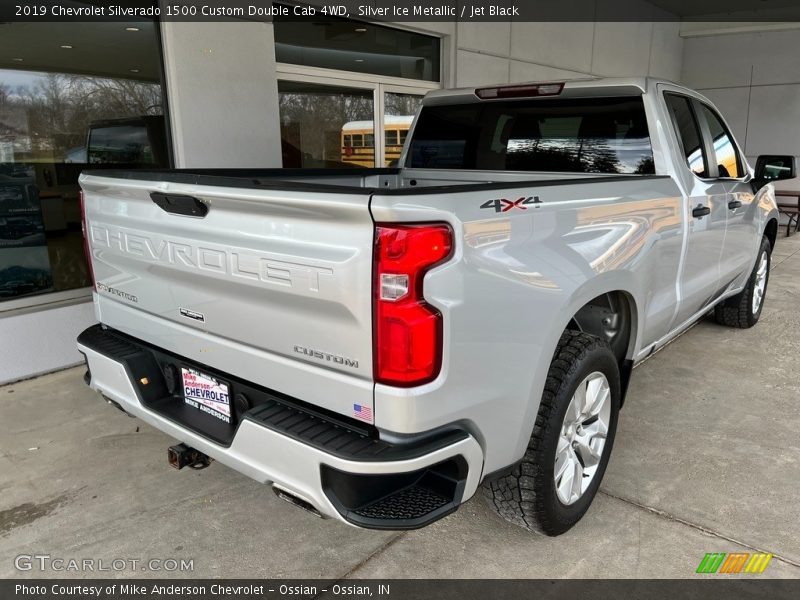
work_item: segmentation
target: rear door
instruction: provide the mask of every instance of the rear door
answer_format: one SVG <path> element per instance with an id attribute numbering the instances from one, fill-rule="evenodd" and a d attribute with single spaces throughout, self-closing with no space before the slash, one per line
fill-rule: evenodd
<path id="1" fill-rule="evenodd" d="M 710 162 L 711 150 L 702 134 L 693 99 L 678 93 L 666 92 L 664 96 L 673 127 L 688 168 L 691 173 L 686 179 L 688 201 L 686 206 L 688 226 L 682 268 L 679 278 L 680 300 L 672 326 L 679 326 L 717 298 L 720 278 L 720 261 L 724 247 L 727 213 L 727 189 L 724 183 L 717 179 L 715 166 Z"/>
<path id="2" fill-rule="evenodd" d="M 724 185 L 728 194 L 727 201 L 727 223 L 725 241 L 720 266 L 720 286 L 721 290 L 742 285 L 750 274 L 760 237 L 759 223 L 754 202 L 755 198 L 745 163 L 732 134 L 720 116 L 714 109 L 702 102 L 696 102 L 699 117 L 713 150 L 712 164 L 716 165 L 718 181 Z"/>
<path id="3" fill-rule="evenodd" d="M 354 416 L 354 405 L 372 407 L 372 303 L 371 294 L 373 225 L 368 208 L 369 197 L 367 192 L 311 191 L 307 189 L 243 187 L 251 182 L 225 179 L 218 185 L 196 185 L 174 181 L 152 181 L 84 175 L 80 181 L 85 192 L 87 227 L 97 288 L 97 306 L 101 322 L 190 360 L 348 416 Z M 357 416 L 363 419 L 371 412 L 361 410 Z"/>

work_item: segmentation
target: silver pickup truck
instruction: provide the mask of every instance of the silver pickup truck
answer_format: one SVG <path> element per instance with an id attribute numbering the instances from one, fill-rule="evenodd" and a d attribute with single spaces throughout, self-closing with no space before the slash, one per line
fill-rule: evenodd
<path id="1" fill-rule="evenodd" d="M 84 228 L 95 284 L 96 325 L 81 334 L 77 343 L 87 362 L 86 382 L 113 404 L 182 442 L 168 451 L 172 465 L 202 467 L 212 458 L 272 487 L 279 496 L 307 510 L 366 528 L 406 529 L 424 526 L 455 510 L 482 486 L 492 506 L 509 521 L 554 536 L 567 530 L 584 515 L 598 489 L 611 453 L 618 415 L 633 368 L 711 310 L 720 324 L 746 329 L 759 321 L 779 219 L 770 181 L 795 176 L 794 157 L 764 156 L 753 172 L 719 112 L 701 95 L 669 82 L 636 77 L 436 91 L 425 98 L 396 169 L 97 171 L 82 174 Z"/>

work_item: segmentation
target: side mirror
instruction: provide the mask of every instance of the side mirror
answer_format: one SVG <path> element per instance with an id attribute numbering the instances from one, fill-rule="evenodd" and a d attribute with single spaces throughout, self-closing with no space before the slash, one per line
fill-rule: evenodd
<path id="1" fill-rule="evenodd" d="M 796 161 L 794 156 L 782 155 L 762 155 L 757 158 L 754 178 L 758 184 L 759 188 L 773 181 L 792 179 L 796 177 Z"/>

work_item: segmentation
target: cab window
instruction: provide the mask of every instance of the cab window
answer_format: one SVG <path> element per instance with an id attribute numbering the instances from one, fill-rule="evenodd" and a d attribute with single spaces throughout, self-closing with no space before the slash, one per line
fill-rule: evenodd
<path id="1" fill-rule="evenodd" d="M 739 178 L 744 176 L 741 160 L 732 136 L 726 128 L 718 114 L 702 103 L 700 109 L 706 119 L 715 155 L 714 159 L 718 167 L 718 177 L 723 178 Z"/>
<path id="2" fill-rule="evenodd" d="M 406 165 L 413 168 L 564 172 L 650 175 L 655 172 L 652 146 L 642 96 L 620 96 L 599 98 L 568 98 L 503 100 L 455 105 L 424 106 L 414 129 Z"/>

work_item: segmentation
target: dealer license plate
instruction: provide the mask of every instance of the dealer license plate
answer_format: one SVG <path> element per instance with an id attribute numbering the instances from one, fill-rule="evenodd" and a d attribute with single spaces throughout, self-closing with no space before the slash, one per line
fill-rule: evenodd
<path id="1" fill-rule="evenodd" d="M 185 403 L 226 423 L 231 423 L 230 397 L 228 385 L 209 375 L 193 369 L 181 368 Z"/>

